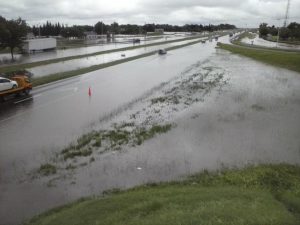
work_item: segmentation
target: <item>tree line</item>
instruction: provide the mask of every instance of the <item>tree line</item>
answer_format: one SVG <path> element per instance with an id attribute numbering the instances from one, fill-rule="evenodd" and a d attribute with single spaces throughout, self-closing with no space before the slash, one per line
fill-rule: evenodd
<path id="1" fill-rule="evenodd" d="M 233 29 L 237 28 L 233 25 L 227 24 L 214 25 L 188 24 L 181 26 L 165 24 L 152 24 L 138 25 L 126 24 L 120 25 L 115 22 L 111 24 L 105 24 L 101 21 L 97 22 L 94 26 L 86 25 L 74 25 L 70 27 L 66 25 L 58 23 L 52 23 L 48 21 L 45 24 L 31 27 L 27 25 L 26 21 L 21 18 L 8 20 L 0 15 L 0 48 L 9 48 L 13 60 L 13 53 L 15 48 L 21 49 L 25 39 L 28 33 L 32 32 L 36 36 L 61 36 L 67 38 L 73 37 L 76 38 L 80 38 L 84 37 L 84 32 L 88 32 L 93 31 L 98 34 L 114 33 L 117 34 L 145 34 L 149 32 L 155 32 L 156 29 L 162 29 L 167 32 L 201 32 L 206 31 L 210 32 L 220 30 Z"/>
<path id="2" fill-rule="evenodd" d="M 11 54 L 12 60 L 13 58 L 13 52 L 15 48 L 17 48 L 21 49 L 23 44 L 23 40 L 26 36 L 29 31 L 30 31 L 30 27 L 26 25 L 26 21 L 20 18 L 13 20 L 6 20 L 4 17 L 0 16 L 0 48 L 9 48 Z"/>
<path id="3" fill-rule="evenodd" d="M 287 27 L 284 27 L 278 28 L 273 25 L 274 26 L 269 26 L 267 25 L 269 24 L 265 23 L 260 24 L 259 31 L 260 36 L 264 38 L 265 38 L 269 35 L 276 36 L 278 36 L 278 32 L 279 34 L 280 39 L 285 40 L 300 40 L 300 24 L 295 22 L 291 22 Z"/>
<path id="4" fill-rule="evenodd" d="M 156 29 L 162 29 L 167 32 L 201 32 L 206 31 L 211 32 L 219 30 L 227 30 L 237 28 L 233 25 L 227 24 L 214 25 L 188 24 L 182 26 L 165 24 L 147 24 L 143 25 L 127 24 L 123 24 L 121 25 L 115 22 L 111 24 L 106 24 L 100 21 L 93 26 L 85 25 L 74 25 L 70 27 L 69 26 L 58 23 L 53 24 L 47 21 L 45 24 L 38 26 L 32 26 L 32 32 L 37 36 L 57 36 L 81 38 L 84 36 L 84 32 L 88 32 L 93 31 L 98 34 L 107 34 L 108 32 L 118 34 L 145 34 L 149 32 L 155 32 Z"/>

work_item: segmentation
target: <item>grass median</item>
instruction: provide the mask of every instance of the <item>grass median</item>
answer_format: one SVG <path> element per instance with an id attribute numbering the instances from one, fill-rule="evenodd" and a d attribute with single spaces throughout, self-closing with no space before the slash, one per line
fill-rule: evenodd
<path id="1" fill-rule="evenodd" d="M 105 192 L 103 196 L 82 200 L 66 206 L 54 209 L 32 219 L 27 225 L 55 225 L 59 224 L 70 225 L 104 224 L 119 225 L 138 225 L 193 224 L 202 225 L 213 224 L 240 225 L 253 224 L 276 225 L 293 225 L 300 224 L 300 167 L 289 165 L 263 165 L 239 170 L 224 170 L 212 173 L 206 171 L 179 182 L 162 183 L 142 186 L 125 191 L 116 190 Z"/>
<path id="2" fill-rule="evenodd" d="M 296 52 L 292 52 L 277 50 L 272 50 L 256 48 L 247 47 L 218 43 L 218 47 L 222 49 L 230 51 L 230 52 L 249 57 L 256 60 L 272 65 L 284 68 L 298 72 L 300 72 L 300 53 Z"/>

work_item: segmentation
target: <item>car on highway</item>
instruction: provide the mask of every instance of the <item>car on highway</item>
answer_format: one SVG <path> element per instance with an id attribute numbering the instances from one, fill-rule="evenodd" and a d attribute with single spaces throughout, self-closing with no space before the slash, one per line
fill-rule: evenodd
<path id="1" fill-rule="evenodd" d="M 2 77 L 0 77 L 0 91 L 4 91 L 6 90 L 18 88 L 18 83 L 15 81 Z"/>
<path id="2" fill-rule="evenodd" d="M 138 39 L 133 39 L 133 43 L 140 43 L 141 41 L 141 40 L 137 38 Z"/>
<path id="3" fill-rule="evenodd" d="M 167 51 L 164 49 L 159 49 L 158 52 L 159 55 L 163 55 L 167 54 Z"/>

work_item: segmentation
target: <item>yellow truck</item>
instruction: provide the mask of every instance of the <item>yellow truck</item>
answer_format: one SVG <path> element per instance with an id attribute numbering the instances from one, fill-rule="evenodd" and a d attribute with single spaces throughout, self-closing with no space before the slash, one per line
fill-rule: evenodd
<path id="1" fill-rule="evenodd" d="M 10 78 L 11 79 L 1 78 L 2 82 L 6 82 L 6 80 L 11 81 L 15 81 L 10 89 L 0 91 L 0 100 L 3 101 L 4 101 L 11 96 L 25 95 L 29 95 L 31 90 L 32 90 L 32 85 L 28 77 L 24 75 L 16 75 Z"/>

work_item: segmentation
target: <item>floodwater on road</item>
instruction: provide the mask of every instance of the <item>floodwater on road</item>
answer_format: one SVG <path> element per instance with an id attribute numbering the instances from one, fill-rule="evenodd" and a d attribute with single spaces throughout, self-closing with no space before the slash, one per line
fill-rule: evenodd
<path id="1" fill-rule="evenodd" d="M 103 190 L 115 188 L 126 188 L 145 183 L 178 179 L 204 169 L 214 170 L 226 166 L 244 166 L 248 164 L 280 162 L 300 164 L 300 90 L 300 74 L 270 66 L 214 48 L 216 43 L 199 44 L 176 50 L 165 57 L 153 56 L 97 71 L 61 83 L 35 90 L 31 101 L 8 103 L 0 109 L 0 225 L 16 224 L 50 208 L 67 203 L 82 197 L 101 194 Z M 172 130 L 147 141 L 136 147 L 123 146 L 119 151 L 93 152 L 94 162 L 80 164 L 82 159 L 76 159 L 78 166 L 70 170 L 66 170 L 66 162 L 52 161 L 56 154 L 83 133 L 96 129 L 103 129 L 123 121 L 133 121 L 137 124 L 170 123 L 175 125 Z M 43 163 L 49 162 L 57 165 L 58 173 L 48 177 L 34 176 L 34 171 Z M 92 88 L 92 96 L 88 98 L 88 87 Z M 152 101 L 166 96 L 166 100 Z"/>
<path id="2" fill-rule="evenodd" d="M 257 36 L 253 39 L 249 39 L 248 37 L 243 38 L 241 41 L 241 42 L 252 45 L 251 44 L 253 43 L 253 45 L 262 46 L 264 47 L 277 48 L 291 50 L 299 50 L 300 52 L 300 45 L 294 45 L 282 43 L 278 43 L 265 40 L 261 38 L 256 35 Z"/>
<path id="3" fill-rule="evenodd" d="M 14 56 L 18 64 L 19 63 L 28 63 L 41 61 L 60 58 L 73 56 L 89 54 L 97 52 L 129 47 L 145 44 L 149 44 L 166 41 L 181 39 L 186 38 L 182 36 L 173 36 L 168 35 L 163 38 L 155 38 L 157 39 L 147 38 L 148 39 L 141 38 L 141 44 L 137 44 L 131 43 L 123 38 L 123 40 L 116 40 L 116 42 L 107 42 L 109 43 L 95 45 L 76 48 L 65 49 L 52 51 L 40 52 L 33 54 L 22 55 L 20 54 L 15 54 Z M 0 66 L 2 61 L 3 61 L 5 65 L 10 62 L 11 56 L 10 54 L 0 54 Z"/>
<path id="4" fill-rule="evenodd" d="M 191 40 L 187 41 L 183 41 L 172 43 L 148 47 L 141 48 L 130 50 L 119 52 L 108 53 L 95 56 L 87 57 L 78 59 L 63 61 L 58 63 L 54 63 L 46 65 L 31 68 L 26 70 L 32 73 L 34 78 L 38 77 L 42 77 L 48 75 L 58 73 L 79 69 L 96 65 L 103 64 L 123 59 L 130 57 L 136 56 L 151 52 L 157 51 L 162 48 L 167 48 L 181 45 L 196 41 L 197 40 Z"/>

